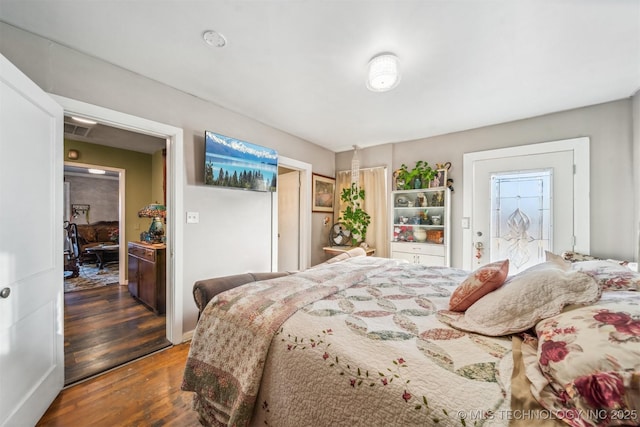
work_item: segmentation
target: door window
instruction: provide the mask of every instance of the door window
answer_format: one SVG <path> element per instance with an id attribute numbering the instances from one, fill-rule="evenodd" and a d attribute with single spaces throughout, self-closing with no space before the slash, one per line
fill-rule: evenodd
<path id="1" fill-rule="evenodd" d="M 552 169 L 539 170 L 491 173 L 491 199 L 490 252 L 491 262 L 508 258 L 510 262 L 510 274 L 516 273 L 545 260 L 545 251 L 552 248 L 552 213 L 551 199 L 552 191 L 551 187 L 553 180 Z"/>

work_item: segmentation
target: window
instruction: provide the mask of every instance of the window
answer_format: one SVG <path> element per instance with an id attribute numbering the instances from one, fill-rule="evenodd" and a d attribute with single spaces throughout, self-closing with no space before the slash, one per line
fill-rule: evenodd
<path id="1" fill-rule="evenodd" d="M 511 266 L 510 274 L 516 273 L 545 260 L 545 250 L 552 250 L 552 232 L 551 197 L 552 169 L 534 171 L 495 173 L 491 175 L 491 234 L 490 247 L 491 261 L 509 258 Z"/>

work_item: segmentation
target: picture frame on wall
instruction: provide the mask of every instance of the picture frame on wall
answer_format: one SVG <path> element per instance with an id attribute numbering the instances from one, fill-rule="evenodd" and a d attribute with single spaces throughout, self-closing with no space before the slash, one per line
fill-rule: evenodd
<path id="1" fill-rule="evenodd" d="M 318 174 L 312 173 L 312 212 L 322 212 L 333 213 L 334 209 L 334 204 L 335 186 L 336 180 L 333 178 Z"/>
<path id="2" fill-rule="evenodd" d="M 437 169 L 435 178 L 429 184 L 429 188 L 444 187 L 447 185 L 447 169 Z"/>

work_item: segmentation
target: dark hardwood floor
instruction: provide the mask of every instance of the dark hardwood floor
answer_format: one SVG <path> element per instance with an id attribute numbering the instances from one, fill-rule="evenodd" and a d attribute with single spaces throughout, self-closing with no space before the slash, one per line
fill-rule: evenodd
<path id="1" fill-rule="evenodd" d="M 156 315 L 130 295 L 126 286 L 116 284 L 87 290 L 65 293 L 65 386 L 74 383 L 118 366 L 171 345 L 166 338 L 166 317 Z"/>
<path id="2" fill-rule="evenodd" d="M 191 409 L 192 393 L 180 390 L 184 368 L 189 348 L 189 343 L 184 343 L 161 351 L 110 371 L 104 374 L 65 389 L 61 392 L 38 423 L 37 426 L 67 427 L 72 426 L 76 427 L 151 426 L 169 426 L 192 427 L 199 426 L 197 413 Z"/>

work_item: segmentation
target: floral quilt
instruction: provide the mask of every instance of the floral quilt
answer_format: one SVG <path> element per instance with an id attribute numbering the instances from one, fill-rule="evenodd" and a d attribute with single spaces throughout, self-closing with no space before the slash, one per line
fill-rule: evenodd
<path id="1" fill-rule="evenodd" d="M 206 425 L 253 425 L 287 426 L 320 425 L 383 426 L 394 425 L 413 426 L 507 425 L 510 406 L 510 378 L 513 366 L 510 337 L 493 338 L 454 329 L 437 320 L 436 311 L 448 308 L 450 294 L 468 275 L 467 271 L 442 267 L 426 267 L 401 261 L 371 257 L 359 257 L 328 265 L 322 265 L 291 276 L 246 285 L 220 295 L 207 306 L 196 329 L 186 367 L 183 389 L 195 391 L 194 405 Z"/>

